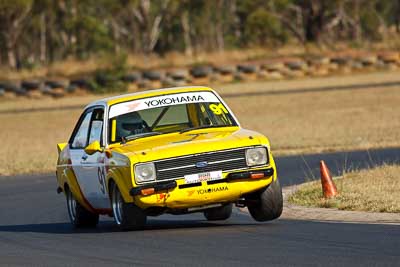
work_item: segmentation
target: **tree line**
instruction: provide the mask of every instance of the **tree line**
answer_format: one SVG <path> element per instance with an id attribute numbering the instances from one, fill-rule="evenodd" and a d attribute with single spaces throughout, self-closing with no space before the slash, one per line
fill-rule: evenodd
<path id="1" fill-rule="evenodd" d="M 258 46 L 276 47 L 291 42 L 301 44 L 312 43 L 329 45 L 337 41 L 347 41 L 361 44 L 366 41 L 383 41 L 391 36 L 391 32 L 400 32 L 400 0 L 0 0 L 0 65 L 7 65 L 12 68 L 32 67 L 39 64 L 44 65 L 71 57 L 80 59 L 84 59 L 99 53 L 155 53 L 161 55 L 175 50 L 190 56 L 198 52 L 211 51 Z"/>

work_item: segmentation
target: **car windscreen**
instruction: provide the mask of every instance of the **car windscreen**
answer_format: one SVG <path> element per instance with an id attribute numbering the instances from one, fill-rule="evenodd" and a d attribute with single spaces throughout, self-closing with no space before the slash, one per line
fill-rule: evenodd
<path id="1" fill-rule="evenodd" d="M 228 110 L 212 92 L 192 92 L 185 93 L 166 95 L 130 101 L 117 104 L 110 107 L 109 118 L 109 143 L 114 143 L 147 136 L 175 132 L 184 132 L 194 129 L 233 126 L 237 126 L 236 122 Z"/>

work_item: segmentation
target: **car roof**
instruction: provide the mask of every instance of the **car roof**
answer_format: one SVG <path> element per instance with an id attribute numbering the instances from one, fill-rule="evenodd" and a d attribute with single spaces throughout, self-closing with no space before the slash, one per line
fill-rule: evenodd
<path id="1" fill-rule="evenodd" d="M 93 106 L 102 105 L 111 106 L 111 105 L 132 100 L 156 96 L 170 94 L 185 92 L 202 91 L 210 91 L 215 92 L 211 88 L 203 86 L 186 86 L 184 87 L 177 87 L 158 89 L 154 90 L 150 90 L 126 94 L 105 98 L 98 100 L 92 102 L 85 107 L 85 109 L 89 108 Z"/>

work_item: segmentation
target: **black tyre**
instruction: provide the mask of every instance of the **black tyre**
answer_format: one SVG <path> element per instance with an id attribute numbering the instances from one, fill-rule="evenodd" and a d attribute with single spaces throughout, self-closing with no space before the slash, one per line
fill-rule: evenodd
<path id="1" fill-rule="evenodd" d="M 81 78 L 79 79 L 71 80 L 70 82 L 70 86 L 75 86 L 75 88 L 83 88 L 87 90 L 93 90 L 93 87 L 91 81 L 89 79 Z"/>
<path id="2" fill-rule="evenodd" d="M 111 201 L 113 211 L 114 219 L 117 225 L 123 230 L 138 230 L 143 229 L 147 221 L 147 217 L 143 210 L 138 207 L 132 203 L 126 203 L 123 198 L 116 184 L 113 184 L 112 190 Z"/>
<path id="3" fill-rule="evenodd" d="M 306 63 L 302 61 L 289 61 L 284 64 L 291 70 L 302 70 L 306 68 Z"/>
<path id="4" fill-rule="evenodd" d="M 219 207 L 208 209 L 205 212 L 204 210 L 204 215 L 206 219 L 210 221 L 219 220 L 226 220 L 231 216 L 232 212 L 232 204 L 228 204 L 221 207 Z"/>
<path id="5" fill-rule="evenodd" d="M 187 79 L 188 77 L 189 76 L 187 71 L 182 69 L 183 70 L 173 70 L 168 72 L 168 76 L 172 78 L 175 81 L 183 81 Z"/>
<path id="6" fill-rule="evenodd" d="M 256 73 L 257 69 L 258 68 L 254 65 L 238 65 L 237 68 L 238 71 L 241 72 L 249 74 L 254 73 Z"/>
<path id="7" fill-rule="evenodd" d="M 208 77 L 212 72 L 212 68 L 208 66 L 196 66 L 190 69 L 190 71 L 191 76 L 193 76 L 195 78 L 201 78 Z"/>
<path id="8" fill-rule="evenodd" d="M 48 80 L 43 84 L 48 87 L 52 89 L 57 88 L 64 88 L 66 87 L 65 83 L 61 82 L 63 81 L 52 80 Z"/>
<path id="9" fill-rule="evenodd" d="M 20 88 L 15 84 L 14 84 L 6 82 L 0 82 L 0 88 L 4 89 L 7 92 L 15 92 Z"/>
<path id="10" fill-rule="evenodd" d="M 162 79 L 162 75 L 161 72 L 153 70 L 151 71 L 144 71 L 142 74 L 143 78 L 144 78 L 151 81 L 158 81 Z"/>
<path id="11" fill-rule="evenodd" d="M 69 217 L 72 225 L 76 228 L 87 228 L 96 227 L 98 223 L 99 219 L 99 215 L 86 210 L 85 208 L 76 201 L 70 190 L 67 189 L 66 192 L 67 204 Z"/>
<path id="12" fill-rule="evenodd" d="M 335 58 L 331 58 L 330 61 L 331 63 L 335 63 L 341 66 L 349 64 L 352 60 L 352 58 L 350 57 L 333 57 Z"/>
<path id="13" fill-rule="evenodd" d="M 236 70 L 234 66 L 220 66 L 215 69 L 216 71 L 217 72 L 223 75 L 225 75 L 234 74 Z"/>
<path id="14" fill-rule="evenodd" d="M 21 87 L 29 91 L 30 90 L 32 90 L 39 89 L 41 84 L 39 81 L 32 80 L 30 81 L 22 81 L 21 83 Z"/>
<path id="15" fill-rule="evenodd" d="M 141 79 L 141 77 L 140 73 L 132 72 L 134 73 L 125 74 L 127 75 L 122 76 L 121 80 L 124 82 L 128 82 L 132 83 L 137 82 Z"/>
<path id="16" fill-rule="evenodd" d="M 261 191 L 254 193 L 247 197 L 247 198 L 251 204 L 248 205 L 248 209 L 252 217 L 257 221 L 268 221 L 273 220 L 280 217 L 282 213 L 283 207 L 283 200 L 281 188 L 278 180 L 276 180 L 267 187 Z"/>

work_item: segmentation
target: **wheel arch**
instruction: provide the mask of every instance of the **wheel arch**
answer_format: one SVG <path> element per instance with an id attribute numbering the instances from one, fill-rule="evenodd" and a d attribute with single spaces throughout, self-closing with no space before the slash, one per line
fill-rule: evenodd
<path id="1" fill-rule="evenodd" d="M 66 192 L 71 190 L 70 189 L 68 183 L 65 181 L 62 188 L 65 195 L 68 193 Z"/>
<path id="2" fill-rule="evenodd" d="M 110 200 L 112 196 L 112 187 L 115 183 L 114 179 L 115 178 L 111 177 L 108 179 L 107 186 L 107 190 L 109 198 Z"/>
<path id="3" fill-rule="evenodd" d="M 66 194 L 66 190 L 69 190 L 75 198 L 77 202 L 82 205 L 85 209 L 90 211 L 94 213 L 96 213 L 92 207 L 90 205 L 85 198 L 77 180 L 74 172 L 70 172 L 69 175 L 66 175 L 66 178 L 63 184 L 63 189 Z"/>
<path id="4" fill-rule="evenodd" d="M 111 197 L 113 185 L 116 185 L 121 193 L 122 196 L 125 202 L 129 203 L 133 202 L 133 198 L 130 194 L 130 192 L 129 192 L 132 187 L 127 184 L 122 177 L 115 176 L 113 175 L 114 176 L 109 176 L 107 179 L 107 186 L 109 198 L 111 199 Z"/>

